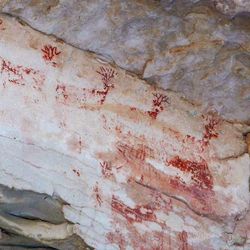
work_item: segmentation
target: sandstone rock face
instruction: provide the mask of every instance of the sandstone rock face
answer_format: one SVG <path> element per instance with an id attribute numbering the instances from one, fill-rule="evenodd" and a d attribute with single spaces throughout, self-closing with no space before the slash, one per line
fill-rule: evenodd
<path id="1" fill-rule="evenodd" d="M 121 67 L 137 74 L 142 78 L 162 88 L 180 92 L 186 98 L 202 105 L 204 110 L 214 110 L 228 120 L 250 123 L 250 113 L 249 109 L 250 103 L 250 55 L 250 20 L 248 12 L 250 8 L 248 0 L 173 0 L 163 0 L 159 1 L 147 0 L 110 0 L 106 1 L 100 0 L 83 1 L 73 0 L 69 1 L 65 0 L 41 1 L 25 0 L 21 1 L 13 0 L 3 0 L 2 5 L 3 11 L 19 17 L 29 23 L 32 27 L 48 34 L 53 34 L 67 42 L 79 48 L 97 53 Z M 215 8 L 228 15 L 225 16 L 218 12 Z"/>
<path id="2" fill-rule="evenodd" d="M 152 86 L 127 71 L 104 61 L 92 53 L 84 52 L 69 45 L 54 37 L 49 37 L 34 30 L 13 18 L 2 15 L 0 30 L 0 164 L 0 184 L 22 190 L 31 190 L 35 192 L 58 197 L 63 202 L 53 206 L 60 207 L 67 222 L 63 221 L 60 212 L 53 226 L 41 221 L 31 226 L 24 221 L 14 221 L 6 214 L 0 217 L 0 224 L 14 228 L 15 232 L 43 243 L 80 236 L 89 246 L 98 249 L 193 249 L 250 249 L 249 226 L 249 188 L 250 164 L 246 136 L 250 129 L 247 125 L 225 121 L 218 114 L 211 112 L 205 113 L 202 108 L 183 99 L 179 94 Z M 206 52 L 206 45 L 199 41 L 198 48 Z M 221 46 L 220 42 L 211 42 L 211 48 Z M 243 32 L 241 38 L 244 39 L 248 36 Z M 47 219 L 38 213 L 37 218 Z"/>

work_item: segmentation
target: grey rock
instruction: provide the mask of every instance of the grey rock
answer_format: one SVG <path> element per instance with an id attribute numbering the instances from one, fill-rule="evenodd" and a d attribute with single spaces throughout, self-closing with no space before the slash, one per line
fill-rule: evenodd
<path id="1" fill-rule="evenodd" d="M 25 226 L 29 226 L 39 225 L 40 222 L 47 222 L 52 224 L 50 225 L 56 225 L 67 222 L 62 212 L 62 208 L 63 202 L 55 197 L 52 197 L 45 194 L 41 194 L 30 191 L 12 189 L 2 185 L 0 185 L 0 228 L 2 228 L 0 239 L 0 250 L 13 250 L 32 249 L 45 250 L 49 249 L 70 250 L 85 250 L 90 249 L 80 237 L 76 235 L 73 235 L 67 238 L 59 240 L 43 240 L 39 241 L 29 237 L 25 237 L 22 233 L 25 232 Z"/>
<path id="2" fill-rule="evenodd" d="M 33 249 L 51 249 L 51 247 L 46 246 L 43 244 L 32 239 L 3 231 L 1 233 L 0 244 L 0 248 L 1 250 L 4 249 L 28 249 L 26 248 Z"/>
<path id="3" fill-rule="evenodd" d="M 30 219 L 37 219 L 55 224 L 59 224 L 66 221 L 62 212 L 62 203 L 58 199 L 54 199 L 46 194 L 39 194 L 29 191 L 22 191 L 11 189 L 0 184 L 0 211 L 18 217 Z"/>

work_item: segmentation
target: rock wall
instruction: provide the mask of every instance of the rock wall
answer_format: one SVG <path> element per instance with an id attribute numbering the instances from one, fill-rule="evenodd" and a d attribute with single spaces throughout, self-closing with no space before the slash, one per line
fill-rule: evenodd
<path id="1" fill-rule="evenodd" d="M 0 179 L 1 188 L 0 211 L 0 226 L 3 230 L 0 245 L 6 249 L 10 247 L 72 249 L 167 249 L 197 250 L 224 249 L 250 249 L 249 192 L 250 160 L 249 155 L 249 88 L 249 30 L 247 25 L 240 26 L 247 17 L 237 14 L 232 20 L 216 11 L 210 1 L 26 1 L 1 1 L 3 11 L 19 16 L 35 28 L 57 37 L 38 32 L 19 19 L 4 14 L 0 16 Z M 67 44 L 59 38 L 80 48 L 91 52 L 83 51 Z M 177 78 L 179 70 L 183 70 L 182 78 Z M 187 87 L 191 80 L 193 92 Z M 202 73 L 208 75 L 203 79 L 199 79 Z M 222 102 L 220 110 L 216 102 Z M 180 93 L 166 89 L 170 87 Z M 57 21 L 63 17 L 62 23 Z M 202 103 L 194 103 L 194 99 Z"/>
<path id="2" fill-rule="evenodd" d="M 19 17 L 35 28 L 47 34 L 52 34 L 75 46 L 84 50 L 88 50 L 99 54 L 107 60 L 115 62 L 118 66 L 135 73 L 140 77 L 161 88 L 168 89 L 182 93 L 184 97 L 202 106 L 205 111 L 214 109 L 228 120 L 250 123 L 250 115 L 249 108 L 250 102 L 249 75 L 250 59 L 249 55 L 250 47 L 250 28 L 249 1 L 239 0 L 228 0 L 224 1 L 212 0 L 201 1 L 193 0 L 163 0 L 159 1 L 151 0 L 109 0 L 105 1 L 101 0 L 82 1 L 76 0 L 53 0 L 48 1 L 28 0 L 6 0 L 2 11 Z M 222 15 L 216 8 L 228 14 L 228 16 Z"/>

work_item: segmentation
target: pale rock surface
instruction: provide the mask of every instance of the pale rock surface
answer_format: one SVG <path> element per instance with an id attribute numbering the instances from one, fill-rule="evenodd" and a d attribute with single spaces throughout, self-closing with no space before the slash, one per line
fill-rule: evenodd
<path id="1" fill-rule="evenodd" d="M 66 226 L 62 224 L 56 225 L 61 230 L 54 233 L 47 226 L 46 222 L 39 223 L 32 229 L 22 224 L 12 224 L 14 229 L 37 240 L 62 239 L 74 234 L 79 235 L 88 245 L 97 249 L 181 249 L 185 250 L 216 249 L 249 249 L 249 190 L 250 162 L 245 135 L 250 131 L 246 125 L 227 122 L 214 113 L 204 113 L 199 106 L 189 103 L 177 94 L 148 85 L 137 77 L 122 69 L 101 60 L 95 55 L 76 49 L 53 37 L 45 36 L 12 18 L 2 15 L 1 19 L 0 40 L 0 172 L 0 184 L 22 190 L 29 190 L 59 197 L 65 204 L 62 209 L 65 217 L 71 224 Z M 0 217 L 5 222 L 11 224 L 8 217 Z"/>
<path id="2" fill-rule="evenodd" d="M 51 0 L 47 1 L 33 0 L 2 0 L 2 11 L 19 17 L 29 23 L 32 27 L 48 34 L 53 34 L 76 47 L 98 53 L 123 68 L 135 73 L 142 78 L 162 88 L 180 92 L 186 98 L 202 105 L 204 110 L 215 110 L 226 119 L 233 121 L 246 122 L 250 123 L 250 27 L 250 0 L 163 0 L 159 1 L 149 0 L 90 0 L 86 1 L 72 0 Z M 225 16 L 218 12 L 216 8 L 226 14 Z"/>
<path id="3" fill-rule="evenodd" d="M 212 0 L 214 3 L 216 8 L 220 11 L 224 13 L 232 16 L 242 12 L 250 12 L 250 1 L 248 0 Z"/>

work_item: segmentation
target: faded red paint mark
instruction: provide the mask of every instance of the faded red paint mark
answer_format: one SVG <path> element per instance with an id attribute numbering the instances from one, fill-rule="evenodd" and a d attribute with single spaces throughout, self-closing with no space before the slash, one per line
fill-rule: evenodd
<path id="1" fill-rule="evenodd" d="M 178 234 L 178 237 L 181 243 L 181 245 L 180 250 L 188 250 L 188 235 L 186 231 L 182 231 L 182 232 Z"/>
<path id="2" fill-rule="evenodd" d="M 69 103 L 73 101 L 72 95 L 73 97 L 73 91 L 69 91 L 68 88 L 70 87 L 67 87 L 63 84 L 58 84 L 56 87 L 56 94 L 57 92 L 56 97 L 57 101 L 66 105 L 71 104 Z"/>
<path id="3" fill-rule="evenodd" d="M 113 176 L 112 167 L 110 162 L 104 161 L 105 162 L 101 162 L 100 165 L 102 169 L 102 173 L 105 178 L 109 178 L 109 177 Z"/>
<path id="4" fill-rule="evenodd" d="M 79 178 L 80 176 L 80 172 L 78 170 L 74 169 L 72 170 Z"/>
<path id="5" fill-rule="evenodd" d="M 199 152 L 203 152 L 208 145 L 209 147 L 210 142 L 212 138 L 218 138 L 219 135 L 217 131 L 216 131 L 218 127 L 220 121 L 219 117 L 218 117 L 214 115 L 210 115 L 206 116 L 202 116 L 205 121 L 204 130 L 203 134 L 202 139 L 198 140 L 193 136 L 187 135 L 186 136 L 182 141 L 184 143 L 193 144 L 194 146 L 193 150 L 195 150 L 195 147 L 196 145 Z"/>
<path id="6" fill-rule="evenodd" d="M 28 82 L 27 83 L 28 80 L 32 81 L 32 87 L 37 90 L 41 92 L 44 83 L 45 77 L 40 71 L 29 68 L 19 65 L 15 65 L 11 63 L 11 62 L 0 57 L 1 66 L 0 71 L 1 74 L 5 74 L 8 78 L 8 82 L 12 84 L 13 85 L 21 86 L 25 86 Z M 3 84 L 5 88 L 7 83 L 5 80 Z"/>
<path id="7" fill-rule="evenodd" d="M 117 244 L 118 245 L 120 250 L 125 250 L 126 248 L 126 242 L 123 235 L 122 235 L 118 229 L 116 229 L 115 232 L 109 232 L 106 236 L 107 239 L 109 243 L 113 244 Z"/>
<path id="8" fill-rule="evenodd" d="M 61 83 L 57 85 L 56 90 L 57 94 L 56 99 L 60 102 L 66 105 L 78 106 L 78 108 L 82 108 L 86 102 L 87 100 L 91 100 L 92 103 L 95 99 L 100 103 L 103 104 L 106 98 L 106 97 L 113 85 L 112 83 L 105 83 L 104 86 L 103 90 L 80 88 L 71 85 L 65 86 L 67 85 Z M 100 97 L 101 95 L 101 101 L 100 99 L 99 101 Z"/>
<path id="9" fill-rule="evenodd" d="M 117 74 L 113 69 L 109 68 L 100 67 L 100 69 L 96 71 L 100 76 L 101 74 L 101 79 L 103 83 L 104 87 L 103 90 L 94 90 L 91 92 L 96 93 L 99 95 L 101 95 L 101 99 L 100 102 L 102 105 L 105 101 L 108 94 L 110 90 L 114 88 L 114 84 L 112 83 L 113 79 Z"/>
<path id="10" fill-rule="evenodd" d="M 166 242 L 166 238 L 164 238 L 164 232 L 159 232 L 151 230 L 152 231 L 141 234 L 137 232 L 133 232 L 133 234 L 131 234 L 132 242 L 133 249 L 144 250 L 167 250 L 170 248 L 165 248 L 168 246 L 168 242 Z"/>
<path id="11" fill-rule="evenodd" d="M 189 143 L 195 143 L 196 142 L 196 138 L 194 136 L 186 135 L 182 142 L 184 143 L 188 142 Z"/>
<path id="12" fill-rule="evenodd" d="M 136 154 L 132 152 L 138 148 L 138 146 L 131 146 L 123 142 L 128 140 L 124 138 L 122 142 L 118 141 L 116 145 L 117 151 L 108 153 L 100 156 L 113 162 L 111 163 L 116 166 L 120 164 L 127 168 L 130 174 L 127 177 L 127 183 L 138 183 L 152 187 L 158 190 L 163 193 L 165 192 L 171 194 L 177 194 L 186 199 L 191 199 L 190 206 L 195 209 L 200 210 L 205 213 L 211 213 L 211 202 L 214 198 L 213 184 L 213 180 L 211 175 L 209 169 L 206 170 L 207 165 L 202 159 L 198 158 L 197 163 L 201 163 L 201 164 L 205 169 L 205 173 L 209 174 L 203 178 L 208 180 L 208 184 L 203 184 L 201 177 L 205 176 L 201 173 L 198 173 L 203 170 L 196 169 L 193 174 L 188 172 L 183 176 L 190 177 L 190 183 L 185 182 L 184 179 L 180 178 L 178 179 L 170 175 L 170 176 L 164 173 L 153 166 L 150 162 L 145 160 L 143 161 L 135 158 Z M 165 164 L 169 167 L 170 164 L 168 162 L 172 157 L 166 160 L 166 154 L 158 155 L 155 154 L 155 158 L 159 160 L 164 160 L 169 164 Z M 132 134 L 127 133 L 130 139 Z M 133 141 L 137 138 L 133 137 Z M 152 204 L 149 205 L 154 208 Z M 196 159 L 195 157 L 190 159 Z M 142 157 L 141 159 L 146 159 Z M 179 165 L 176 163 L 177 167 Z M 192 181 L 191 176 L 193 179 Z"/>
<path id="13" fill-rule="evenodd" d="M 178 156 L 177 156 L 168 161 L 167 162 L 167 163 L 179 169 L 184 172 L 193 174 L 191 178 L 199 188 L 206 189 L 212 189 L 213 187 L 213 178 L 210 172 L 207 164 L 205 160 L 202 159 L 200 162 L 198 162 L 182 159 Z"/>
<path id="14" fill-rule="evenodd" d="M 12 65 L 9 61 L 5 60 L 2 60 L 1 73 L 6 72 L 10 78 L 12 76 L 16 77 L 8 80 L 14 84 L 20 85 L 24 85 L 23 80 L 24 78 L 22 73 L 23 73 L 21 69 L 23 68 L 20 66 L 16 66 Z"/>
<path id="15" fill-rule="evenodd" d="M 143 183 L 144 182 L 144 178 L 143 173 L 140 178 L 140 182 Z"/>
<path id="16" fill-rule="evenodd" d="M 106 236 L 107 240 L 109 243 L 118 245 L 120 250 L 125 250 L 128 245 L 129 245 L 133 248 L 130 249 L 147 250 L 174 250 L 166 247 L 169 246 L 168 238 L 167 240 L 164 236 L 164 232 L 160 232 L 154 231 L 143 233 L 143 234 L 136 231 L 134 227 L 130 225 L 126 225 L 127 229 L 129 233 L 125 235 L 129 238 L 126 239 L 125 236 L 120 232 L 123 230 L 116 229 L 115 231 L 109 232 Z M 122 225 L 119 227 L 121 228 L 124 226 Z"/>
<path id="17" fill-rule="evenodd" d="M 164 210 L 164 212 L 167 212 L 172 211 L 173 207 L 171 198 L 167 198 L 165 197 L 163 198 L 161 193 L 157 192 L 154 192 L 152 197 L 153 201 L 152 207 L 156 210 Z"/>
<path id="18" fill-rule="evenodd" d="M 81 153 L 83 148 L 84 148 L 82 139 L 81 138 L 80 136 L 78 140 L 76 143 L 76 150 L 80 153 Z"/>
<path id="19" fill-rule="evenodd" d="M 71 85 L 67 86 L 64 84 L 59 83 L 56 87 L 56 100 L 61 103 L 65 105 L 70 105 L 77 106 L 79 109 L 84 102 L 85 104 L 86 98 L 86 89 L 84 88 L 78 88 L 74 86 Z"/>
<path id="20" fill-rule="evenodd" d="M 202 116 L 202 117 L 205 121 L 203 134 L 201 139 L 197 139 L 196 137 L 190 135 L 186 135 L 181 141 L 183 144 L 182 143 L 183 152 L 189 152 L 189 154 L 194 156 L 198 154 L 199 155 L 203 153 L 208 147 L 210 143 L 213 138 L 218 138 L 219 135 L 218 130 L 219 125 L 220 121 L 219 117 L 213 114 L 212 116 L 211 114 L 207 116 Z"/>
<path id="21" fill-rule="evenodd" d="M 205 118 L 206 123 L 205 126 L 205 130 L 203 134 L 203 138 L 201 143 L 202 143 L 203 148 L 208 145 L 211 139 L 213 138 L 217 138 L 218 136 L 218 131 L 217 133 L 216 129 L 219 123 L 219 119 L 217 117 L 211 116 L 209 116 Z"/>
<path id="22" fill-rule="evenodd" d="M 56 92 L 61 95 L 63 95 L 64 99 L 66 100 L 68 98 L 68 94 L 66 94 L 66 86 L 64 85 L 57 85 L 56 88 Z"/>
<path id="23" fill-rule="evenodd" d="M 138 110 L 134 107 L 130 107 L 131 112 L 132 111 L 135 111 Z"/>
<path id="24" fill-rule="evenodd" d="M 82 136 L 80 136 L 76 135 L 78 136 L 74 136 L 68 141 L 68 145 L 70 149 L 74 152 L 76 152 L 80 154 L 81 154 L 84 147 L 82 138 L 80 137 Z"/>
<path id="25" fill-rule="evenodd" d="M 132 146 L 122 143 L 118 143 L 117 146 L 117 148 L 120 154 L 128 161 L 130 161 L 136 159 L 141 161 L 145 161 L 146 157 L 154 158 L 154 153 L 152 149 L 142 144 L 137 145 L 137 147 Z"/>
<path id="26" fill-rule="evenodd" d="M 152 106 L 152 110 L 147 112 L 149 113 L 148 114 L 154 119 L 156 119 L 159 113 L 163 111 L 164 109 L 164 103 L 166 103 L 170 104 L 169 99 L 167 96 L 159 93 L 154 93 L 153 95 L 154 97 Z"/>
<path id="27" fill-rule="evenodd" d="M 154 236 L 153 243 L 156 242 L 157 245 L 152 249 L 156 250 L 164 250 L 164 233 L 162 232 L 154 232 Z"/>
<path id="28" fill-rule="evenodd" d="M 79 177 L 81 176 L 79 171 L 75 169 L 71 170 Z"/>
<path id="29" fill-rule="evenodd" d="M 81 109 L 88 99 L 92 101 L 96 98 L 100 104 L 104 103 L 108 94 L 110 90 L 114 88 L 113 79 L 117 74 L 113 69 L 109 68 L 100 67 L 100 70 L 97 71 L 98 74 L 101 75 L 101 79 L 103 83 L 103 89 L 92 89 L 78 88 L 74 86 L 69 85 L 69 86 L 64 85 L 66 84 L 61 84 L 61 83 L 57 85 L 56 90 L 57 94 L 56 99 L 60 102 L 66 105 L 77 105 Z M 98 99 L 101 97 L 100 101 Z"/>
<path id="30" fill-rule="evenodd" d="M 117 125 L 115 128 L 115 131 L 119 134 L 123 133 L 122 132 L 122 127 Z"/>
<path id="31" fill-rule="evenodd" d="M 101 206 L 102 202 L 103 202 L 100 195 L 100 191 L 98 186 L 98 182 L 97 182 L 94 188 L 94 192 L 96 200 L 99 206 Z"/>
<path id="32" fill-rule="evenodd" d="M 0 19 L 0 31 L 4 31 L 5 29 L 3 26 L 3 21 L 4 20 Z"/>
<path id="33" fill-rule="evenodd" d="M 193 197 L 195 200 L 199 201 L 199 203 L 195 204 L 199 206 L 199 210 L 203 212 L 204 213 L 211 213 L 212 211 L 212 200 L 214 199 L 210 199 L 213 197 L 214 193 L 212 190 L 208 189 L 202 189 L 196 185 L 187 186 L 185 182 L 179 177 L 181 176 L 175 176 L 174 178 L 170 180 L 170 185 L 176 190 L 184 194 L 187 192 L 189 193 L 189 199 Z"/>
<path id="34" fill-rule="evenodd" d="M 52 65 L 55 66 L 56 66 L 56 63 L 52 60 L 55 59 L 60 53 L 61 55 L 61 51 L 60 50 L 59 52 L 57 47 L 54 47 L 50 45 L 46 45 L 40 50 L 43 52 L 43 56 L 44 60 L 48 62 L 52 62 Z"/>
<path id="35" fill-rule="evenodd" d="M 165 231 L 158 231 L 150 230 L 146 232 L 139 232 L 133 223 L 128 223 L 116 218 L 113 218 L 113 230 L 107 234 L 106 233 L 106 238 L 109 243 L 118 245 L 120 250 L 121 249 L 125 249 L 124 250 L 129 246 L 133 249 L 144 250 L 161 250 L 170 249 L 166 247 L 169 246 L 169 241 L 167 235 L 163 232 Z M 125 231 L 125 235 L 121 234 Z"/>
<path id="36" fill-rule="evenodd" d="M 112 198 L 111 205 L 112 209 L 127 219 L 127 221 L 131 223 L 135 222 L 150 221 L 155 221 L 156 219 L 156 215 L 155 217 L 154 210 L 148 205 L 146 205 L 142 206 L 138 205 L 134 208 L 131 208 L 125 204 L 113 195 Z"/>

